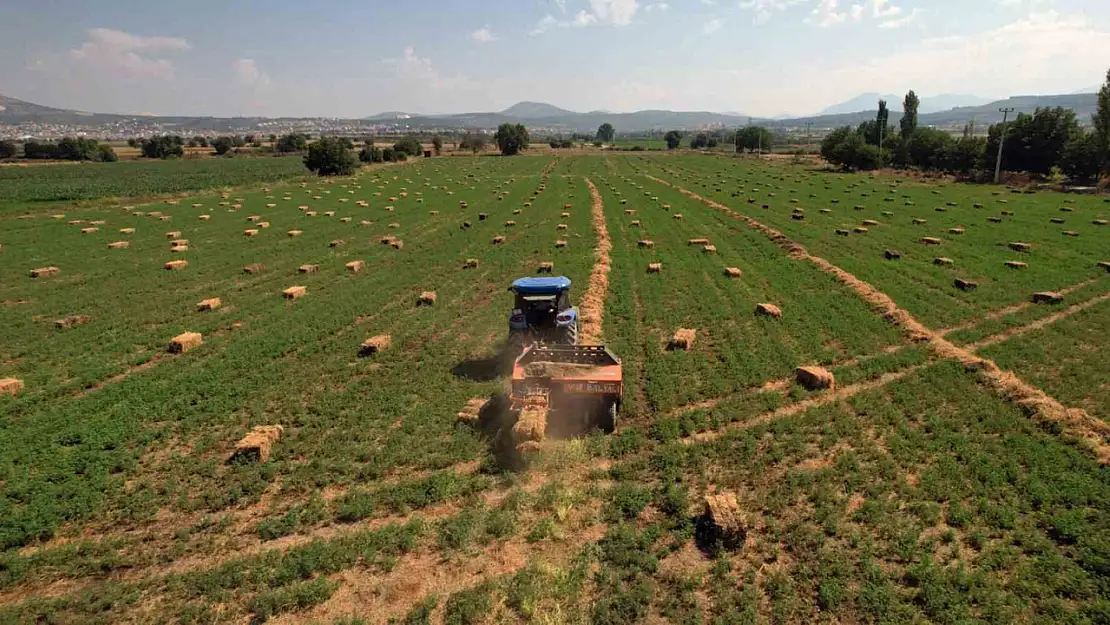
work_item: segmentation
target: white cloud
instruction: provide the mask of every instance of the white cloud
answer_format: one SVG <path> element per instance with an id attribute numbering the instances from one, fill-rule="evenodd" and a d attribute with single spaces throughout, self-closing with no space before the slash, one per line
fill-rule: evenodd
<path id="1" fill-rule="evenodd" d="M 566 0 L 553 0 L 554 3 L 560 11 L 561 13 L 566 14 Z"/>
<path id="2" fill-rule="evenodd" d="M 752 11 L 754 14 L 753 19 L 753 23 L 760 25 L 768 22 L 774 13 L 784 11 L 790 7 L 807 2 L 807 0 L 742 0 L 739 5 L 741 9 Z"/>
<path id="3" fill-rule="evenodd" d="M 838 0 L 820 0 L 817 6 L 805 20 L 805 23 L 814 24 L 822 28 L 826 28 L 838 25 L 844 22 L 848 19 L 848 13 L 844 12 L 838 11 Z"/>
<path id="4" fill-rule="evenodd" d="M 889 0 L 871 0 L 872 16 L 876 18 L 891 18 L 897 16 L 902 12 L 902 8 L 892 5 L 887 7 Z"/>
<path id="5" fill-rule="evenodd" d="M 550 28 L 558 23 L 558 21 L 553 15 L 546 14 L 529 33 L 529 35 L 534 36 L 542 34 L 546 32 Z"/>
<path id="6" fill-rule="evenodd" d="M 669 2 L 655 2 L 644 6 L 644 11 L 650 13 L 650 12 L 661 11 L 659 12 L 667 11 L 670 7 Z"/>
<path id="7" fill-rule="evenodd" d="M 452 92 L 473 87 L 475 82 L 465 75 L 449 76 L 445 75 L 436 69 L 431 59 L 419 55 L 413 46 L 408 46 L 404 49 L 402 57 L 382 59 L 382 64 L 393 69 L 395 84 L 402 90 L 406 90 L 412 87 L 424 92 Z"/>
<path id="8" fill-rule="evenodd" d="M 475 31 L 470 34 L 471 39 L 479 43 L 489 43 L 497 41 L 498 37 L 493 33 L 488 25 Z"/>
<path id="9" fill-rule="evenodd" d="M 708 21 L 703 24 L 703 33 L 706 35 L 711 35 L 720 31 L 723 27 L 723 20 L 716 18 Z"/>
<path id="10" fill-rule="evenodd" d="M 240 59 L 235 61 L 232 65 L 233 72 L 237 81 L 241 84 L 248 87 L 264 87 L 270 85 L 270 79 L 268 75 L 259 68 L 256 62 L 252 59 Z"/>
<path id="11" fill-rule="evenodd" d="M 590 0 L 589 3 L 594 14 L 600 23 L 608 23 L 621 26 L 630 24 L 633 18 L 639 9 L 638 0 Z"/>
<path id="12" fill-rule="evenodd" d="M 878 27 L 885 29 L 900 28 L 908 25 L 914 21 L 923 11 L 918 8 L 914 8 L 911 12 L 900 18 L 891 19 L 880 23 Z"/>
<path id="13" fill-rule="evenodd" d="M 148 37 L 106 28 L 95 28 L 88 31 L 88 40 L 79 47 L 68 52 L 68 56 L 71 60 L 134 77 L 156 77 L 168 75 L 173 72 L 173 65 L 170 60 L 153 56 L 160 52 L 188 51 L 191 47 L 186 39 L 175 37 Z"/>
<path id="14" fill-rule="evenodd" d="M 598 19 L 595 15 L 584 10 L 577 13 L 571 23 L 576 26 L 582 27 L 591 25 L 597 23 Z"/>

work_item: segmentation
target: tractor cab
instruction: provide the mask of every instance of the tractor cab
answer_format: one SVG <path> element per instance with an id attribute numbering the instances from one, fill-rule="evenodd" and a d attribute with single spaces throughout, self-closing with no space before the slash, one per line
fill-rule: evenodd
<path id="1" fill-rule="evenodd" d="M 578 327 L 577 309 L 571 305 L 569 295 L 571 282 L 567 277 L 533 277 L 521 278 L 513 282 L 509 290 L 515 294 L 515 304 L 510 316 L 510 341 L 521 346 L 535 342 L 573 345 L 577 343 Z"/>

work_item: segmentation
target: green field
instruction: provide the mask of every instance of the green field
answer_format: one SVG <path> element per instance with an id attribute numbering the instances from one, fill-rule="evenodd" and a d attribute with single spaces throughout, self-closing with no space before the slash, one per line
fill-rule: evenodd
<path id="1" fill-rule="evenodd" d="M 1110 314 L 1110 228 L 1104 199 L 819 171 L 803 165 L 699 155 L 605 154 L 426 159 L 337 179 L 301 179 L 292 159 L 212 159 L 177 181 L 185 161 L 0 169 L 0 378 L 22 379 L 24 390 L 0 401 L 0 623 L 713 623 L 1110 623 L 1110 482 L 1105 332 Z M 581 296 L 602 260 L 589 183 L 599 190 L 610 249 L 602 328 L 609 347 L 623 358 L 624 402 L 616 433 L 546 441 L 524 466 L 503 454 L 503 432 L 473 428 L 455 416 L 470 401 L 502 393 L 508 283 L 550 260 Z M 937 347 L 942 336 L 961 353 L 989 359 L 1073 411 L 1064 417 L 999 391 L 982 362 Z M 938 338 L 925 342 L 820 263 L 822 259 L 866 282 Z M 257 424 L 285 428 L 267 463 L 228 462 L 237 440 Z M 739 503 L 739 540 L 721 541 L 703 514 L 706 495 L 728 493 Z M 835 390 L 807 390 L 793 380 L 796 366 L 821 365 L 837 376 Z M 184 332 L 200 332 L 204 343 L 181 355 L 166 352 L 170 339 Z M 359 358 L 359 344 L 374 335 L 390 335 L 391 345 L 373 357 Z M 680 327 L 698 331 L 691 350 L 666 349 Z M 199 191 L 166 203 L 113 198 Z M 1063 291 L 1062 304 L 1031 304 L 1034 291 Z M 760 302 L 781 307 L 780 320 L 753 314 Z M 746 216 L 783 233 L 777 240 L 741 219 Z M 84 314 L 87 322 L 62 330 L 55 320 Z M 200 313 L 197 302 L 220 297 L 220 308 Z M 48 265 L 61 273 L 32 279 L 28 272 Z M 306 296 L 288 301 L 283 289 L 307 286 Z M 424 290 L 438 294 L 434 306 L 415 305 Z M 956 277 L 979 283 L 973 292 L 955 288 Z"/>

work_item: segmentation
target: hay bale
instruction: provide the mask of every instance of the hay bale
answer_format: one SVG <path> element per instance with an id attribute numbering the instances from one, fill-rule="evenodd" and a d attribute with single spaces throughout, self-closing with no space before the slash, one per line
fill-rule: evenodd
<path id="1" fill-rule="evenodd" d="M 345 266 L 349 273 L 357 273 L 361 272 L 365 264 L 363 260 L 357 260 L 348 262 Z"/>
<path id="2" fill-rule="evenodd" d="M 429 212 L 430 216 L 437 216 L 439 215 L 439 211 L 435 210 Z"/>
<path id="3" fill-rule="evenodd" d="M 1073 212 L 1073 209 L 1069 207 L 1060 207 L 1060 212 Z"/>
<path id="4" fill-rule="evenodd" d="M 269 228 L 270 226 L 270 222 L 268 222 L 262 221 L 264 222 L 260 222 L 257 224 L 259 228 L 264 229 Z"/>
<path id="5" fill-rule="evenodd" d="M 868 233 L 868 229 L 865 227 L 857 227 L 853 229 L 853 232 L 860 234 Z"/>
<path id="6" fill-rule="evenodd" d="M 556 240 L 555 245 L 556 248 L 564 248 L 568 246 L 567 241 L 563 240 Z"/>
<path id="7" fill-rule="evenodd" d="M 713 245 L 705 245 L 703 248 L 703 252 L 707 254 L 714 254 L 717 252 L 717 248 Z"/>
<path id="8" fill-rule="evenodd" d="M 485 213 L 479 213 L 478 216 L 479 221 L 483 221 L 487 219 L 489 214 Z"/>
<path id="9" fill-rule="evenodd" d="M 394 249 L 399 250 L 403 249 L 404 245 L 404 241 L 396 239 L 389 244 Z"/>
<path id="10" fill-rule="evenodd" d="M 654 248 L 655 245 L 653 240 L 648 239 L 638 240 L 638 248 Z"/>
<path id="11" fill-rule="evenodd" d="M 850 235 L 850 231 L 846 229 L 835 229 L 835 234 L 842 236 L 848 236 Z"/>
<path id="12" fill-rule="evenodd" d="M 954 264 L 954 262 L 952 259 L 945 257 L 938 257 L 933 259 L 934 265 L 941 266 L 950 266 Z"/>
<path id="13" fill-rule="evenodd" d="M 244 273 L 252 274 L 261 272 L 265 270 L 265 266 L 262 264 L 252 264 L 244 267 L 243 269 Z"/>
<path id="14" fill-rule="evenodd" d="M 319 264 L 307 264 L 301 265 L 298 269 L 299 273 L 303 273 L 303 274 L 316 272 L 319 268 Z"/>
<path id="15" fill-rule="evenodd" d="M 960 235 L 965 233 L 965 229 L 964 228 L 960 228 L 956 227 L 958 228 L 950 228 L 948 232 L 953 235 Z"/>
<path id="16" fill-rule="evenodd" d="M 327 211 L 322 214 L 327 217 L 332 217 L 335 215 L 335 211 Z"/>
<path id="17" fill-rule="evenodd" d="M 517 222 L 513 220 L 507 220 L 504 225 L 507 227 L 513 227 L 517 225 Z"/>
<path id="18" fill-rule="evenodd" d="M 958 278 L 954 280 L 954 286 L 959 289 L 963 291 L 968 292 L 976 290 L 978 286 L 978 283 L 974 281 Z"/>
<path id="19" fill-rule="evenodd" d="M 640 227 L 641 225 L 641 221 L 639 220 L 634 220 L 630 223 L 630 227 Z"/>
<path id="20" fill-rule="evenodd" d="M 731 278 L 737 278 L 741 277 L 742 273 L 740 269 L 735 267 L 724 267 L 724 276 Z"/>
<path id="21" fill-rule="evenodd" d="M 134 228 L 121 228 L 119 232 L 125 234 L 131 234 L 135 233 L 136 229 Z"/>
<path id="22" fill-rule="evenodd" d="M 381 238 L 379 242 L 384 245 L 390 245 L 397 238 L 391 235 L 386 235 Z"/>
<path id="23" fill-rule="evenodd" d="M 831 372 L 824 368 L 815 366 L 806 366 L 804 367 L 798 367 L 795 372 L 797 381 L 804 387 L 809 390 L 814 390 L 831 389 L 835 388 L 835 378 Z"/>
<path id="24" fill-rule="evenodd" d="M 166 233 L 166 238 L 169 239 L 176 239 L 181 238 L 182 234 L 180 231 L 171 231 Z"/>
<path id="25" fill-rule="evenodd" d="M 1024 269 L 1028 267 L 1027 263 L 1016 261 L 1006 261 L 1005 266 L 1012 269 Z"/>
<path id="26" fill-rule="evenodd" d="M 1064 297 L 1061 293 L 1045 291 L 1047 292 L 1038 292 L 1033 294 L 1031 300 L 1033 303 L 1044 304 L 1058 304 L 1064 302 Z"/>
<path id="27" fill-rule="evenodd" d="M 823 214 L 828 214 L 832 212 L 831 209 L 830 209 L 822 208 L 824 209 L 819 209 L 819 212 Z"/>
<path id="28" fill-rule="evenodd" d="M 568 228 L 567 224 L 558 224 L 556 229 L 561 231 L 563 230 L 567 230 Z"/>
<path id="29" fill-rule="evenodd" d="M 170 251 L 176 253 L 183 253 L 188 251 L 189 249 L 188 245 L 172 245 Z"/>
<path id="30" fill-rule="evenodd" d="M 921 243 L 927 245 L 940 245 L 942 241 L 938 238 L 934 237 L 922 237 L 920 240 Z"/>
<path id="31" fill-rule="evenodd" d="M 647 268 L 648 273 L 661 273 L 662 269 L 662 263 L 657 262 L 655 263 L 649 263 Z"/>
<path id="32" fill-rule="evenodd" d="M 693 238 L 688 240 L 688 245 L 698 245 L 702 246 L 710 244 L 710 240 L 707 238 Z"/>
<path id="33" fill-rule="evenodd" d="M 735 495 L 731 493 L 706 494 L 704 511 L 701 518 L 697 520 L 699 539 L 700 543 L 712 545 L 718 545 L 729 550 L 737 549 L 745 543 L 747 521 L 741 511 Z"/>
<path id="34" fill-rule="evenodd" d="M 378 335 L 367 339 L 361 345 L 359 351 L 359 357 L 366 357 L 374 355 L 388 348 L 391 344 L 391 335 Z"/>
<path id="35" fill-rule="evenodd" d="M 884 251 L 884 257 L 888 260 L 897 260 L 901 258 L 901 253 L 896 250 L 888 249 Z"/>
<path id="36" fill-rule="evenodd" d="M 1002 222 L 1002 218 L 1000 217 L 988 217 L 988 221 L 992 223 L 1000 223 Z"/>
<path id="37" fill-rule="evenodd" d="M 464 269 L 475 268 L 479 268 L 479 260 L 474 258 L 469 258 L 464 261 L 463 267 Z"/>
<path id="38" fill-rule="evenodd" d="M 432 291 L 426 291 L 421 293 L 417 300 L 417 306 L 431 306 L 435 304 L 437 299 L 436 292 Z"/>
<path id="39" fill-rule="evenodd" d="M 880 225 L 878 221 L 869 219 L 862 221 L 862 225 L 867 226 L 876 226 Z"/>
<path id="40" fill-rule="evenodd" d="M 893 217 L 894 215 L 894 213 L 890 211 L 883 211 L 882 214 L 885 217 Z"/>
<path id="41" fill-rule="evenodd" d="M 282 292 L 284 298 L 289 299 L 297 299 L 303 296 L 307 293 L 307 287 L 303 286 L 293 286 L 286 289 Z"/>
<path id="42" fill-rule="evenodd" d="M 273 445 L 280 440 L 284 430 L 281 425 L 268 425 L 264 426 L 255 426 L 252 430 L 236 443 L 235 448 L 227 462 L 266 462 L 270 457 Z"/>
<path id="43" fill-rule="evenodd" d="M 629 215 L 634 215 L 636 213 L 635 209 L 626 209 L 625 211 L 624 209 L 624 214 Z"/>
<path id="44" fill-rule="evenodd" d="M 168 351 L 175 354 L 184 353 L 202 344 L 202 334 L 194 332 L 185 332 L 173 338 L 168 345 Z"/>
<path id="45" fill-rule="evenodd" d="M 1104 219 L 1096 219 L 1091 222 L 1094 225 L 1100 226 L 1104 226 L 1108 224 L 1108 220 Z"/>
<path id="46" fill-rule="evenodd" d="M 0 379 L 0 395 L 9 395 L 13 397 L 24 390 L 24 382 L 21 380 L 13 378 Z"/>
<path id="47" fill-rule="evenodd" d="M 89 234 L 94 233 L 99 231 L 99 228 L 95 227 L 89 227 L 87 228 L 83 228 L 81 231 L 82 234 Z"/>
<path id="48" fill-rule="evenodd" d="M 165 270 L 169 270 L 171 271 L 185 269 L 188 265 L 188 261 L 184 260 L 176 260 L 165 263 L 164 268 Z"/>
<path id="49" fill-rule="evenodd" d="M 791 219 L 801 221 L 805 219 L 805 215 L 801 213 L 794 213 L 791 215 Z"/>
<path id="50" fill-rule="evenodd" d="M 922 225 L 928 222 L 926 219 L 918 218 L 914 218 L 911 222 L 915 225 Z"/>
<path id="51" fill-rule="evenodd" d="M 395 222 L 393 223 L 388 224 L 389 229 L 396 229 L 400 228 L 400 224 Z"/>
<path id="52" fill-rule="evenodd" d="M 548 413 L 548 398 L 541 396 L 525 398 L 524 405 L 512 430 L 513 440 L 518 449 L 534 450 L 545 437 Z"/>
<path id="53" fill-rule="evenodd" d="M 467 403 L 462 410 L 457 413 L 457 417 L 458 421 L 464 423 L 472 425 L 477 424 L 480 418 L 480 414 L 482 409 L 486 404 L 488 400 L 480 398 L 471 398 Z"/>
<path id="54" fill-rule="evenodd" d="M 317 213 L 314 211 L 307 211 L 306 210 L 305 215 L 309 217 L 313 217 L 316 216 Z"/>
<path id="55" fill-rule="evenodd" d="M 506 238 L 502 235 L 498 235 L 493 237 L 491 241 L 493 245 L 498 245 L 504 243 L 505 239 Z"/>
<path id="56" fill-rule="evenodd" d="M 680 220 L 684 219 L 683 218 L 682 214 L 674 214 L 673 217 L 673 219 Z"/>
<path id="57" fill-rule="evenodd" d="M 1062 233 L 1066 236 L 1071 237 L 1077 237 L 1079 236 L 1079 232 L 1075 231 L 1065 231 Z"/>
<path id="58" fill-rule="evenodd" d="M 71 315 L 54 321 L 55 328 L 60 329 L 67 329 L 78 326 L 87 324 L 91 321 L 91 317 L 87 315 Z"/>
<path id="59" fill-rule="evenodd" d="M 247 237 L 251 237 L 256 236 L 259 232 L 259 230 L 255 229 L 246 229 L 248 230 L 244 230 L 243 235 Z"/>
<path id="60" fill-rule="evenodd" d="M 257 215 L 251 215 L 246 218 L 248 222 L 257 222 L 261 220 L 261 216 Z"/>
<path id="61" fill-rule="evenodd" d="M 1104 269 L 1108 272 L 1110 272 L 1110 261 L 1101 261 L 1097 263 L 1097 266 Z"/>
<path id="62" fill-rule="evenodd" d="M 766 316 L 778 319 L 782 317 L 782 310 L 776 305 L 768 303 L 758 303 L 755 309 L 755 314 L 758 316 Z"/>
<path id="63" fill-rule="evenodd" d="M 1008 247 L 1013 250 L 1019 252 L 1029 252 L 1031 248 L 1030 244 L 1022 242 L 1008 242 Z"/>
<path id="64" fill-rule="evenodd" d="M 124 249 L 129 248 L 131 242 L 125 241 L 115 241 L 117 242 L 112 242 L 108 244 L 108 249 Z"/>
<path id="65" fill-rule="evenodd" d="M 554 263 L 550 261 L 540 262 L 537 268 L 537 273 L 552 273 L 554 268 Z"/>
<path id="66" fill-rule="evenodd" d="M 696 338 L 696 329 L 679 328 L 674 334 L 668 344 L 668 350 L 688 350 L 692 348 Z"/>
<path id="67" fill-rule="evenodd" d="M 332 240 L 329 244 L 329 248 L 334 248 L 339 247 L 345 245 L 345 241 L 341 240 Z"/>
<path id="68" fill-rule="evenodd" d="M 189 239 L 177 239 L 170 242 L 171 247 L 181 246 L 185 246 L 189 245 Z"/>

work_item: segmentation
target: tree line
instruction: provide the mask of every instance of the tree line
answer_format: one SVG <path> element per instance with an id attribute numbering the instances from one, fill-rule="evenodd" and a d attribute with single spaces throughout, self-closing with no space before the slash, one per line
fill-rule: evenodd
<path id="1" fill-rule="evenodd" d="M 887 101 L 880 100 L 876 118 L 854 128 L 844 127 L 835 130 L 823 139 L 820 154 L 828 162 L 845 170 L 873 170 L 881 167 L 910 168 L 955 174 L 984 179 L 994 171 L 1001 146 L 1001 169 L 1049 176 L 1060 173 L 1075 183 L 1089 183 L 1110 172 L 1110 71 L 1098 95 L 1098 103 L 1091 130 L 1082 129 L 1074 111 L 1060 107 L 1037 108 L 1032 114 L 1020 113 L 1011 121 L 991 125 L 986 137 L 974 136 L 969 125 L 958 139 L 941 130 L 918 126 L 918 97 L 911 89 L 903 100 L 903 115 L 897 128 L 890 125 Z"/>
<path id="2" fill-rule="evenodd" d="M 112 147 L 106 144 L 102 144 L 93 139 L 77 137 L 67 137 L 55 142 L 40 142 L 31 140 L 23 143 L 23 158 L 38 160 L 59 160 L 105 162 L 117 162 L 118 157 Z M 19 153 L 19 147 L 15 142 L 8 140 L 0 141 L 0 159 L 16 158 Z"/>

